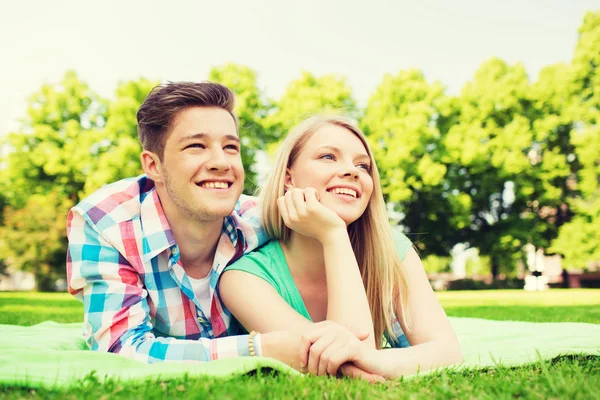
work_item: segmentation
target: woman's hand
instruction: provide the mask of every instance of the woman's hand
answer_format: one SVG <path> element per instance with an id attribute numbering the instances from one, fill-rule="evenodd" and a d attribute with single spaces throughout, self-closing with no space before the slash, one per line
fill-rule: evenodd
<path id="1" fill-rule="evenodd" d="M 277 203 L 280 213 L 285 224 L 291 229 L 303 235 L 314 238 L 322 243 L 331 238 L 331 235 L 335 235 L 343 232 L 347 234 L 347 229 L 345 223 L 339 215 L 319 202 L 317 190 L 313 188 L 300 189 L 296 187 L 286 192 L 284 196 L 278 198 Z"/>

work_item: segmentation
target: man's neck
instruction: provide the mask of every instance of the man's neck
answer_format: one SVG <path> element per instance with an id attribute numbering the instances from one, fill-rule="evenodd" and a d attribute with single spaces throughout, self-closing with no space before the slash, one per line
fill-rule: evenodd
<path id="1" fill-rule="evenodd" d="M 201 278 L 207 276 L 213 264 L 215 254 L 219 239 L 221 235 L 223 223 L 223 218 L 218 218 L 213 221 L 200 221 L 182 213 L 173 203 L 167 204 L 162 203 L 162 207 L 177 244 L 179 248 L 181 264 L 188 275 L 193 278 Z"/>

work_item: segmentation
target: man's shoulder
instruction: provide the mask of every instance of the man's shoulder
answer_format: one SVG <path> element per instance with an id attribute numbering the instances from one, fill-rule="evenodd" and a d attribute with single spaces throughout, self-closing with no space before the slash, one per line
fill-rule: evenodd
<path id="1" fill-rule="evenodd" d="M 127 178 L 105 185 L 78 203 L 73 210 L 79 213 L 92 224 L 97 225 L 102 221 L 106 221 L 108 216 L 111 224 L 118 223 L 138 218 L 140 214 L 142 201 L 151 192 L 154 187 L 154 182 L 144 175 L 136 177 Z"/>
<path id="2" fill-rule="evenodd" d="M 234 211 L 237 215 L 242 216 L 246 215 L 247 213 L 256 214 L 258 211 L 258 201 L 257 197 L 243 194 L 241 194 L 235 206 Z"/>
<path id="3" fill-rule="evenodd" d="M 267 242 L 268 238 L 262 224 L 260 205 L 256 197 L 242 194 L 238 200 L 231 215 L 233 223 L 242 233 L 245 239 L 246 246 L 245 244 L 244 252 L 248 252 Z"/>

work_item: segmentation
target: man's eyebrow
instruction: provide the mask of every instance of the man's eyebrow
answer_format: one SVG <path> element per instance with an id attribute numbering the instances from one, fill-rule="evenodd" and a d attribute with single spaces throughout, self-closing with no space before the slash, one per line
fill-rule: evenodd
<path id="1" fill-rule="evenodd" d="M 183 142 L 200 139 L 201 140 L 212 140 L 212 136 L 208 134 L 204 133 L 194 133 L 196 134 L 187 135 L 181 138 L 180 138 L 179 142 Z M 234 141 L 239 143 L 240 141 L 239 137 L 238 137 L 234 135 L 226 135 L 223 137 L 225 140 L 229 140 Z"/>
<path id="2" fill-rule="evenodd" d="M 334 146 L 329 145 L 325 145 L 318 148 L 316 149 L 320 151 L 321 151 L 325 149 L 329 149 L 329 150 L 339 154 L 341 151 L 340 149 Z M 370 158 L 368 154 L 366 153 L 360 153 L 362 154 L 357 154 L 356 157 L 363 158 L 368 158 L 370 162 Z"/>

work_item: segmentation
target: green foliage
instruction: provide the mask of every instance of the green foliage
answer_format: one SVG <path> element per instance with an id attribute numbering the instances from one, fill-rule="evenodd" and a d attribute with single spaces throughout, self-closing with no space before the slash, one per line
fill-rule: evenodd
<path id="1" fill-rule="evenodd" d="M 570 88 L 568 93 L 570 101 L 567 111 L 569 116 L 574 122 L 574 128 L 570 141 L 572 158 L 576 159 L 579 168 L 573 170 L 570 183 L 578 193 L 568 201 L 574 215 L 573 219 L 561 227 L 558 237 L 552 244 L 552 250 L 564 254 L 564 263 L 567 268 L 587 268 L 591 263 L 600 261 L 600 91 L 600 11 L 594 13 L 588 12 L 579 31 L 579 39 L 567 81 Z"/>
<path id="2" fill-rule="evenodd" d="M 600 190 L 587 199 L 577 199 L 572 202 L 573 207 L 576 212 L 576 216 L 568 223 L 561 227 L 558 236 L 549 250 L 564 255 L 563 266 L 567 269 L 588 269 L 595 263 L 597 264 L 600 260 Z"/>
<path id="3" fill-rule="evenodd" d="M 136 81 L 120 82 L 115 91 L 115 99 L 109 103 L 106 115 L 106 125 L 90 143 L 86 143 L 89 153 L 79 152 L 81 157 L 93 162 L 93 166 L 86 171 L 86 178 L 84 188 L 79 198 L 85 197 L 107 183 L 127 177 L 139 175 L 143 173 L 140 160 L 141 146 L 138 138 L 136 113 L 149 91 L 159 82 L 141 78 Z"/>
<path id="4" fill-rule="evenodd" d="M 8 206 L 5 210 L 5 225 L 0 227 L 0 253 L 6 261 L 22 270 L 34 273 L 38 290 L 54 290 L 54 281 L 65 275 L 64 263 L 67 243 L 66 238 L 65 218 L 70 208 L 74 205 L 72 201 L 63 198 L 54 191 L 45 195 L 39 194 L 32 195 L 28 200 L 24 208 L 16 209 Z"/>
<path id="5" fill-rule="evenodd" d="M 301 77 L 291 82 L 279 100 L 275 102 L 273 108 L 267 117 L 265 123 L 268 128 L 272 130 L 275 138 L 280 139 L 286 135 L 296 124 L 309 117 L 318 114 L 336 113 L 356 118 L 358 111 L 356 102 L 352 96 L 352 91 L 345 78 L 334 75 L 326 75 L 317 77 L 308 72 L 303 72 Z"/>
<path id="6" fill-rule="evenodd" d="M 4 211 L 4 222 L 0 229 L 1 234 L 0 259 L 18 269 L 34 272 L 39 287 L 50 289 L 55 279 L 65 275 L 66 243 L 66 217 L 69 209 L 82 198 L 108 182 L 141 173 L 139 157 L 140 149 L 137 132 L 135 115 L 139 106 L 149 91 L 156 83 L 144 79 L 120 84 L 116 91 L 116 99 L 110 103 L 97 95 L 71 71 L 67 71 L 62 81 L 55 85 L 45 85 L 29 99 L 28 117 L 23 123 L 21 131 L 9 135 L 6 144 L 10 150 L 2 160 L 5 165 L 0 183 L 5 204 Z"/>
<path id="7" fill-rule="evenodd" d="M 444 272 L 450 272 L 450 268 L 451 258 L 449 257 L 441 257 L 433 254 L 423 258 L 422 262 L 425 270 L 428 274 L 432 274 Z"/>
<path id="8" fill-rule="evenodd" d="M 453 234 L 455 225 L 463 226 L 468 222 L 465 207 L 469 202 L 469 198 L 453 196 L 445 182 L 447 174 L 447 164 L 441 161 L 445 152 L 438 124 L 442 114 L 448 107 L 448 100 L 444 95 L 444 89 L 439 83 L 428 84 L 420 71 L 413 70 L 400 72 L 397 76 L 386 75 L 369 100 L 363 117 L 360 122 L 361 127 L 367 136 L 380 172 L 383 190 L 388 200 L 394 204 L 396 210 L 404 215 L 402 222 L 412 233 L 425 234 L 424 239 L 417 242 L 417 246 L 428 253 L 444 256 L 449 254 L 454 243 L 448 240 Z"/>

